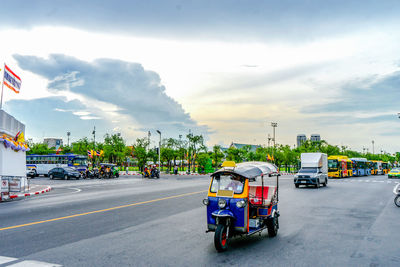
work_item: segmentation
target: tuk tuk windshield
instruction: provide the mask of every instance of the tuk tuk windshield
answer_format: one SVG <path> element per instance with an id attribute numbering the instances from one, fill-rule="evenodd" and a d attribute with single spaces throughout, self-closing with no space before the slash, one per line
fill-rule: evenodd
<path id="1" fill-rule="evenodd" d="M 234 191 L 235 194 L 240 194 L 243 192 L 244 184 L 244 179 L 239 176 L 231 174 L 226 174 L 228 175 L 222 175 L 214 176 L 213 179 L 211 187 L 211 193 L 217 193 L 218 190 L 229 190 Z"/>

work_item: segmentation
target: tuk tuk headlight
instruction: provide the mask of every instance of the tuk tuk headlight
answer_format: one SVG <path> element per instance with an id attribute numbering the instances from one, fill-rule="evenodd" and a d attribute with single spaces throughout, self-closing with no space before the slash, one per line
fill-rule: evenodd
<path id="1" fill-rule="evenodd" d="M 205 206 L 206 204 L 206 207 L 209 203 L 209 200 L 207 199 L 203 199 L 203 201 L 202 201 Z"/>
<path id="2" fill-rule="evenodd" d="M 241 200 L 237 202 L 236 201 L 236 205 L 238 208 L 242 208 L 246 206 L 247 202 L 245 200 Z"/>
<path id="3" fill-rule="evenodd" d="M 226 207 L 226 200 L 224 199 L 219 199 L 218 202 L 219 209 L 220 208 L 222 209 Z"/>

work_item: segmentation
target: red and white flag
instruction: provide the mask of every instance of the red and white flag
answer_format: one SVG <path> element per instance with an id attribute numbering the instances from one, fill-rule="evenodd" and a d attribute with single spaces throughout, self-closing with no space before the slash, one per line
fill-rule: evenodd
<path id="1" fill-rule="evenodd" d="M 3 81 L 4 85 L 15 92 L 15 93 L 19 93 L 21 85 L 21 81 L 20 77 L 15 74 L 7 65 L 5 65 Z"/>

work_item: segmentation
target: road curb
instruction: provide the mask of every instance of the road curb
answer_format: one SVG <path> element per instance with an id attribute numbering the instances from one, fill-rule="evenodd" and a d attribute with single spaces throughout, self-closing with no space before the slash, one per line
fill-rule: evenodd
<path id="1" fill-rule="evenodd" d="M 52 190 L 51 186 L 49 186 L 46 188 L 35 192 L 29 193 L 11 194 L 8 197 L 4 196 L 2 197 L 4 198 L 0 200 L 2 201 L 13 200 L 19 198 L 33 196 L 41 194 L 48 192 Z"/>

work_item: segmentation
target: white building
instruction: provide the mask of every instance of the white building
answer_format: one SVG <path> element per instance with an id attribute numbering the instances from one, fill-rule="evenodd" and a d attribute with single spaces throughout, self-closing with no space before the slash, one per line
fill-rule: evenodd
<path id="1" fill-rule="evenodd" d="M 52 148 L 53 147 L 57 149 L 61 146 L 63 146 L 63 140 L 60 138 L 45 138 L 43 142 L 45 144 L 47 144 L 48 148 Z"/>
<path id="2" fill-rule="evenodd" d="M 17 134 L 25 131 L 25 127 L 26 126 L 4 111 L 0 109 L 0 169 L 1 191 L 1 196 L 0 200 L 8 197 L 11 192 L 23 192 L 27 186 L 26 169 L 26 153 L 27 147 L 24 143 L 15 141 L 14 139 Z"/>

